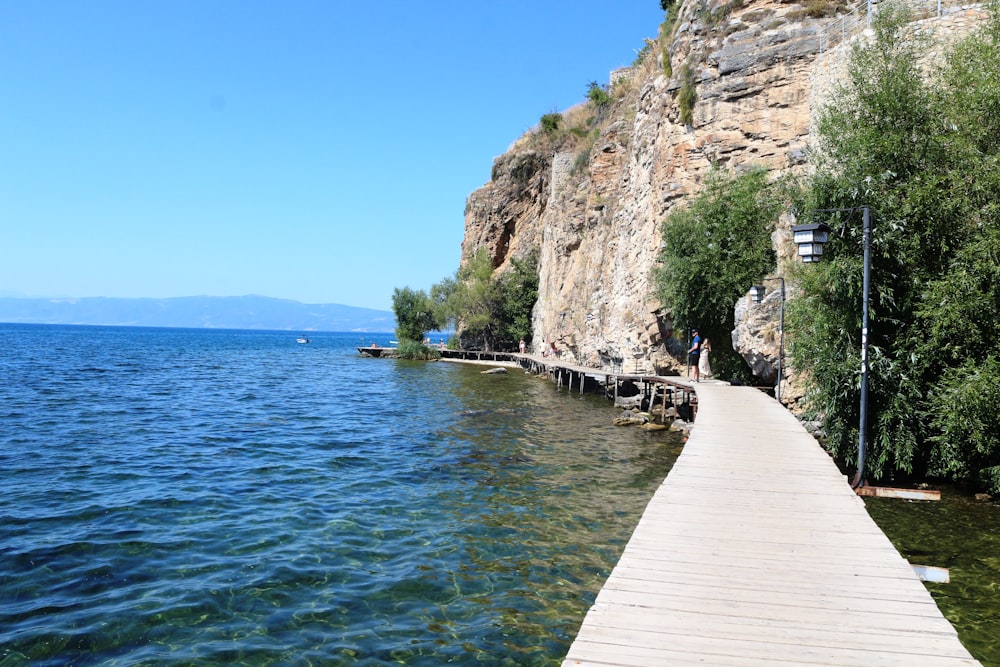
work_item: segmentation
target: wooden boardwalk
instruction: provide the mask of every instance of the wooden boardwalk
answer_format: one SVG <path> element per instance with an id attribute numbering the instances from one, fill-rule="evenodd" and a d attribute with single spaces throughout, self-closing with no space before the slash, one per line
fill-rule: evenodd
<path id="1" fill-rule="evenodd" d="M 711 382 L 696 384 L 699 407 L 695 428 L 671 472 L 650 502 L 620 560 L 589 611 L 562 666 L 661 666 L 706 665 L 733 666 L 847 665 L 863 667 L 977 666 L 921 582 L 867 513 L 862 502 L 821 447 L 779 403 L 757 390 Z"/>

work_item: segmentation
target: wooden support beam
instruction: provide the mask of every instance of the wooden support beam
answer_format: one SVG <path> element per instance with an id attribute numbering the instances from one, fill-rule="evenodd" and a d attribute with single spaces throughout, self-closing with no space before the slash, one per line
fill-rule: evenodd
<path id="1" fill-rule="evenodd" d="M 940 500 L 940 491 L 934 490 L 912 489 L 870 486 L 862 486 L 855 489 L 856 494 L 863 497 L 875 497 L 892 498 L 914 500 L 922 500 L 935 501 Z"/>
<path id="2" fill-rule="evenodd" d="M 667 390 L 667 386 L 663 385 L 661 388 L 663 393 L 662 396 L 661 419 L 661 423 L 666 423 L 666 408 Z"/>
<path id="3" fill-rule="evenodd" d="M 903 499 L 936 501 L 940 500 L 940 491 L 934 490 L 912 489 L 893 488 L 889 487 L 861 486 L 855 489 L 856 494 L 863 497 L 878 497 Z"/>

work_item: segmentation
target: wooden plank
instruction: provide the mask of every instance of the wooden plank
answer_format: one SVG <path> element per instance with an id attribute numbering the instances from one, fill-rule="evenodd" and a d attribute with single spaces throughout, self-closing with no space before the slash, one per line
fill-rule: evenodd
<path id="1" fill-rule="evenodd" d="M 891 498 L 915 500 L 940 501 L 940 491 L 927 489 L 907 489 L 887 487 L 862 486 L 855 489 L 857 495 L 865 497 L 876 497 Z"/>
<path id="2" fill-rule="evenodd" d="M 842 636 L 840 646 L 825 646 L 808 643 L 783 643 L 769 639 L 766 633 L 757 640 L 734 639 L 727 637 L 706 637 L 615 628 L 595 628 L 578 651 L 579 657 L 615 665 L 675 665 L 681 660 L 690 661 L 701 655 L 701 664 L 842 665 L 873 667 L 949 667 L 978 665 L 972 658 L 953 655 L 920 655 L 904 650 L 877 650 L 852 643 L 851 637 Z"/>

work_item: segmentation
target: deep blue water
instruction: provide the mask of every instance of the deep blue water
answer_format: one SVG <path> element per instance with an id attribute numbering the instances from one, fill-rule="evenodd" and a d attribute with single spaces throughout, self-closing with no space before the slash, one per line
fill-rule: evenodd
<path id="1" fill-rule="evenodd" d="M 26 325 L 0 326 L 0 665 L 550 665 L 558 664 L 648 500 L 680 450 L 677 436 L 612 427 L 613 408 L 599 398 L 575 396 L 521 372 L 482 376 L 480 366 L 360 358 L 353 346 L 388 342 L 389 336 L 312 333 L 310 345 L 296 344 L 296 333 Z"/>

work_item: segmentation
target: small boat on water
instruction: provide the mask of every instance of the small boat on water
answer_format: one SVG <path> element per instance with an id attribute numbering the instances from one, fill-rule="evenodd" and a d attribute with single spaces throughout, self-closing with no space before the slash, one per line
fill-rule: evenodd
<path id="1" fill-rule="evenodd" d="M 309 338 L 302 336 L 301 336 L 296 339 L 296 343 L 305 344 L 310 343 L 310 342 Z"/>

